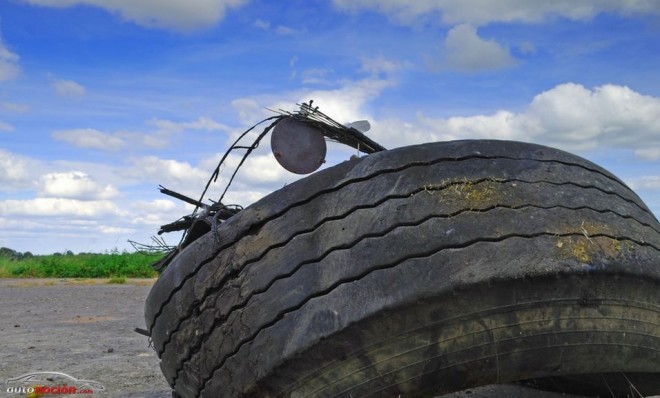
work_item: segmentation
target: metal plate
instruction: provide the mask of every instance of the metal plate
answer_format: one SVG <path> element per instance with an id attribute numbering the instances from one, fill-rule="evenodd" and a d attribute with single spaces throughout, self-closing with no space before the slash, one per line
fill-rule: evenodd
<path id="1" fill-rule="evenodd" d="M 327 148 L 324 136 L 319 130 L 315 129 L 309 125 L 292 118 L 288 117 L 278 122 L 274 128 L 271 137 L 271 149 L 277 161 L 287 170 L 293 173 L 300 174 L 308 174 L 313 172 L 319 168 L 325 161 Z"/>

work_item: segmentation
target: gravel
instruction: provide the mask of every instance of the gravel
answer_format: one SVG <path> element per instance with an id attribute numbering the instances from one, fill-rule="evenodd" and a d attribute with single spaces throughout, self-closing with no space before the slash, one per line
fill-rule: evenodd
<path id="1" fill-rule="evenodd" d="M 31 372 L 62 372 L 77 379 L 92 380 L 102 384 L 105 390 L 93 392 L 96 397 L 148 397 L 152 398 L 171 397 L 170 389 L 160 371 L 156 354 L 149 346 L 148 338 L 135 332 L 134 327 L 144 328 L 144 302 L 154 280 L 129 280 L 124 284 L 108 284 L 106 280 L 28 279 L 0 279 L 0 373 L 1 397 L 7 393 L 6 380 Z"/>

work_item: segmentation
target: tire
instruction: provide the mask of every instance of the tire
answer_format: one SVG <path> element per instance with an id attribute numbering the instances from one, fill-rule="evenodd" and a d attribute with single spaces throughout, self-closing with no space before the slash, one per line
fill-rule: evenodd
<path id="1" fill-rule="evenodd" d="M 549 392 L 520 385 L 490 385 L 465 390 L 460 392 L 451 393 L 437 398 L 585 398 L 585 396 L 579 395 L 567 394 L 559 392 Z M 610 397 L 609 392 L 608 395 L 603 395 L 603 397 Z"/>
<path id="2" fill-rule="evenodd" d="M 377 153 L 323 170 L 272 193 L 184 248 L 164 271 L 150 293 L 146 305 L 146 322 L 166 379 L 182 397 L 432 397 L 478 386 L 527 380 L 543 389 L 568 376 L 562 387 L 567 394 L 582 378 L 607 380 L 617 373 L 634 376 L 636 390 L 647 395 L 660 394 L 660 224 L 646 206 L 625 184 L 601 168 L 579 157 L 551 148 L 517 142 L 476 140 L 424 144 Z M 626 396 L 631 386 L 615 387 L 612 393 Z"/>

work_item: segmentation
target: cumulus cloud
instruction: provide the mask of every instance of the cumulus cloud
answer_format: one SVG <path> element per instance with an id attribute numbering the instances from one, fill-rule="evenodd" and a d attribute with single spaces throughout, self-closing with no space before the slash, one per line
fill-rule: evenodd
<path id="1" fill-rule="evenodd" d="M 167 199 L 156 199 L 151 201 L 138 201 L 131 204 L 134 216 L 130 219 L 131 224 L 140 225 L 148 225 L 153 227 L 163 225 L 171 222 L 179 216 L 193 210 L 187 209 L 179 203 L 178 204 L 171 200 Z"/>
<path id="2" fill-rule="evenodd" d="M 476 28 L 466 24 L 461 24 L 451 29 L 448 33 L 444 43 L 441 63 L 439 68 L 474 72 L 507 68 L 513 66 L 515 62 L 508 49 L 503 47 L 494 40 L 486 40 L 478 36 Z"/>
<path id="3" fill-rule="evenodd" d="M 26 157 L 14 154 L 6 150 L 0 149 L 0 191 L 3 191 L 28 188 L 31 175 L 31 171 L 35 168 L 35 161 Z"/>
<path id="4" fill-rule="evenodd" d="M 102 185 L 95 181 L 92 177 L 81 171 L 70 171 L 72 172 L 52 173 L 44 174 L 36 181 L 37 191 L 38 195 L 43 197 L 62 198 L 66 198 L 82 200 L 107 199 L 115 198 L 119 196 L 119 191 L 110 184 Z"/>
<path id="5" fill-rule="evenodd" d="M 396 0 L 334 0 L 334 4 L 341 9 L 353 12 L 366 9 L 381 12 L 396 21 L 403 24 L 414 24 L 421 20 L 436 19 L 447 25 L 469 24 L 473 26 L 481 26 L 494 22 L 508 22 L 539 23 L 554 17 L 562 17 L 574 20 L 588 20 L 601 13 L 614 12 L 626 15 L 640 13 L 660 14 L 660 9 L 655 1 L 650 0 L 634 1 L 606 0 L 584 0 L 577 2 L 573 0 L 540 1 L 512 0 L 493 1 L 487 0 L 420 0 L 403 2 Z"/>
<path id="6" fill-rule="evenodd" d="M 0 201 L 0 214 L 10 217 L 13 216 L 39 216 L 52 217 L 56 216 L 77 217 L 95 217 L 112 215 L 119 216 L 124 216 L 126 213 L 121 211 L 115 203 L 106 200 L 90 201 L 83 201 L 74 199 L 60 198 L 36 198 L 25 200 L 4 200 Z"/>
<path id="7" fill-rule="evenodd" d="M 75 99 L 79 99 L 85 96 L 86 92 L 85 87 L 78 83 L 74 81 L 70 80 L 57 80 L 52 83 L 52 86 L 58 95 L 65 98 Z"/>
<path id="8" fill-rule="evenodd" d="M 660 148 L 660 98 L 640 94 L 625 86 L 607 84 L 590 90 L 580 85 L 570 83 L 557 86 L 553 89 L 535 96 L 525 116 L 530 122 L 539 126 L 539 134 L 545 134 L 551 142 L 566 143 L 590 149 L 601 145 L 619 147 L 637 148 L 641 146 L 648 148 Z"/>
<path id="9" fill-rule="evenodd" d="M 87 128 L 62 131 L 57 131 L 52 134 L 52 137 L 58 140 L 64 141 L 78 147 L 104 150 L 109 151 L 116 151 L 121 149 L 125 146 L 126 142 L 115 135 L 104 133 L 95 129 Z"/>
<path id="10" fill-rule="evenodd" d="M 188 194 L 197 194 L 206 183 L 212 170 L 203 170 L 188 163 L 170 159 L 162 159 L 155 156 L 145 156 L 147 157 L 136 158 L 131 160 L 131 167 L 124 172 L 126 177 L 142 181 L 149 181 L 156 184 L 161 184 L 172 187 L 176 190 Z"/>
<path id="11" fill-rule="evenodd" d="M 294 175 L 286 170 L 278 164 L 274 157 L 270 152 L 262 155 L 251 155 L 240 170 L 241 177 L 251 183 L 258 184 L 276 184 L 281 186 L 301 177 Z M 232 156 L 227 165 L 229 170 L 233 170 L 238 164 L 240 160 L 240 156 Z"/>
<path id="12" fill-rule="evenodd" d="M 370 77 L 364 79 L 355 81 L 345 81 L 342 86 L 336 89 L 326 90 L 313 90 L 300 93 L 297 100 L 298 103 L 307 102 L 312 98 L 321 108 L 319 109 L 341 123 L 351 122 L 360 119 L 368 118 L 364 109 L 365 104 L 378 97 L 383 90 L 394 85 L 394 81 L 388 78 Z M 290 105 L 281 109 L 293 109 Z"/>
<path id="13" fill-rule="evenodd" d="M 21 0 L 30 4 L 60 8 L 81 5 L 95 6 L 120 15 L 124 19 L 146 27 L 173 29 L 181 31 L 189 31 L 213 26 L 223 19 L 228 9 L 236 8 L 244 4 L 249 0 L 190 0 L 186 1 L 174 0 L 116 0 L 112 1 L 102 0 Z"/>
<path id="14" fill-rule="evenodd" d="M 174 201 L 167 199 L 157 199 L 150 201 L 138 201 L 133 203 L 132 206 L 135 209 L 141 212 L 156 212 L 169 213 L 176 209 L 177 205 Z"/>
<path id="15" fill-rule="evenodd" d="M 97 230 L 103 234 L 114 235 L 126 235 L 131 234 L 136 232 L 136 229 L 132 228 L 118 227 L 114 226 L 100 225 Z"/>
<path id="16" fill-rule="evenodd" d="M 534 97 L 524 112 L 516 113 L 502 109 L 491 114 L 444 118 L 434 118 L 419 114 L 414 122 L 405 122 L 394 120 L 384 120 L 377 123 L 382 139 L 386 143 L 397 146 L 402 145 L 401 138 L 406 137 L 406 143 L 473 138 L 508 139 L 538 142 L 574 151 L 581 151 L 604 147 L 625 148 L 633 150 L 638 156 L 654 160 L 660 152 L 660 98 L 640 94 L 625 86 L 605 85 L 589 89 L 579 84 L 568 83 L 557 86 Z"/>

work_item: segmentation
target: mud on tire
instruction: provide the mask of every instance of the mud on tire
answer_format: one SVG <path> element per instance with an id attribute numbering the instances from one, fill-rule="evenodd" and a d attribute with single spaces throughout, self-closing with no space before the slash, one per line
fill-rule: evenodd
<path id="1" fill-rule="evenodd" d="M 480 385 L 528 380 L 543 389 L 560 384 L 566 393 L 586 379 L 613 380 L 610 392 L 628 394 L 630 386 L 613 383 L 624 374 L 642 394 L 660 394 L 660 224 L 643 202 L 615 176 L 582 158 L 550 148 L 516 142 L 476 140 L 426 144 L 382 152 L 331 167 L 276 191 L 186 247 L 172 262 L 153 287 L 146 304 L 146 321 L 166 379 L 182 397 L 350 397 L 431 397 Z"/>

